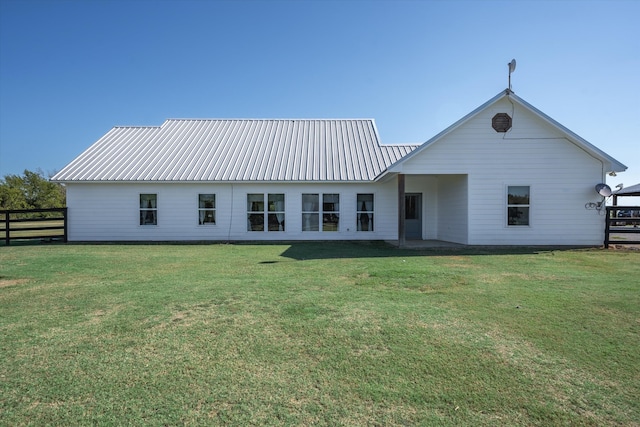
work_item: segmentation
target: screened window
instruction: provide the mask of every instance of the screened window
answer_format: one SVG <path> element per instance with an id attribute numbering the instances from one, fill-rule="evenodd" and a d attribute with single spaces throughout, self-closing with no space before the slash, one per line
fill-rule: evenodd
<path id="1" fill-rule="evenodd" d="M 215 194 L 199 194 L 199 205 L 198 209 L 199 221 L 199 225 L 215 225 L 216 221 L 216 215 Z"/>
<path id="2" fill-rule="evenodd" d="M 374 214 L 374 198 L 373 194 L 357 194 L 357 231 L 374 231 L 374 220 L 373 222 Z"/>
<path id="3" fill-rule="evenodd" d="M 508 189 L 507 213 L 509 226 L 528 226 L 530 223 L 530 186 L 509 186 Z"/>
<path id="4" fill-rule="evenodd" d="M 247 194 L 247 231 L 285 231 L 285 194 Z M 266 230 L 264 225 L 267 224 Z M 265 205 L 265 198 L 267 202 Z"/>
<path id="5" fill-rule="evenodd" d="M 157 194 L 140 194 L 140 225 L 157 225 Z"/>

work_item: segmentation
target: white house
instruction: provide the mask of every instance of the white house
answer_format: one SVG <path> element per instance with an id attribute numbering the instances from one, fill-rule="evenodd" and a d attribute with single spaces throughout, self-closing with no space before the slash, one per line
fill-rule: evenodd
<path id="1" fill-rule="evenodd" d="M 472 245 L 600 245 L 604 238 L 604 219 L 600 196 L 593 188 L 604 180 L 607 173 L 625 171 L 625 166 L 512 93 L 505 90 L 422 145 L 381 145 L 373 120 L 300 120 L 168 120 L 159 127 L 115 127 L 51 178 L 67 186 L 69 241 L 395 240 L 401 244 L 410 239 L 439 240 Z"/>

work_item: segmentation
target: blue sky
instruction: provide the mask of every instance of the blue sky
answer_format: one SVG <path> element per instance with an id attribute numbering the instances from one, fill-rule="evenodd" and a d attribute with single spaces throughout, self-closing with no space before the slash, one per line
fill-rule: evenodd
<path id="1" fill-rule="evenodd" d="M 0 177 L 28 170 L 58 171 L 115 125 L 160 125 L 166 118 L 375 118 L 383 143 L 424 142 L 507 87 L 507 63 L 514 57 L 518 63 L 511 82 L 516 94 L 629 167 L 628 171 L 608 180 L 610 186 L 640 184 L 640 0 L 584 1 L 441 1 L 325 0 L 293 1 L 116 0 L 112 1 L 0 0 Z"/>

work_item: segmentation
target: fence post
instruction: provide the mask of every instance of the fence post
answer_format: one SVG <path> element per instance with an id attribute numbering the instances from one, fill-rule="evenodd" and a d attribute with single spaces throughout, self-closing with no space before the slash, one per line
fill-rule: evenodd
<path id="1" fill-rule="evenodd" d="M 605 209 L 606 214 L 605 217 L 605 233 L 604 248 L 608 250 L 610 239 L 609 241 L 610 235 L 610 220 L 611 212 L 612 208 L 607 206 Z"/>
<path id="2" fill-rule="evenodd" d="M 63 212 L 63 221 L 64 225 L 63 234 L 64 232 L 63 241 L 65 243 L 67 243 L 68 229 L 68 209 L 69 208 L 65 207 L 62 212 Z"/>

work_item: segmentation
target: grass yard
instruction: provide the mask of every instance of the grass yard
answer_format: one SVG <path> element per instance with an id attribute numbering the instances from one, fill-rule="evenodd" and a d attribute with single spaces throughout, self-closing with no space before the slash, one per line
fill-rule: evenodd
<path id="1" fill-rule="evenodd" d="M 20 245 L 0 248 L 0 425 L 246 425 L 515 426 L 640 426 L 640 250 L 507 250 L 412 251 L 395 249 L 380 243 L 296 243 L 252 245 Z"/>

